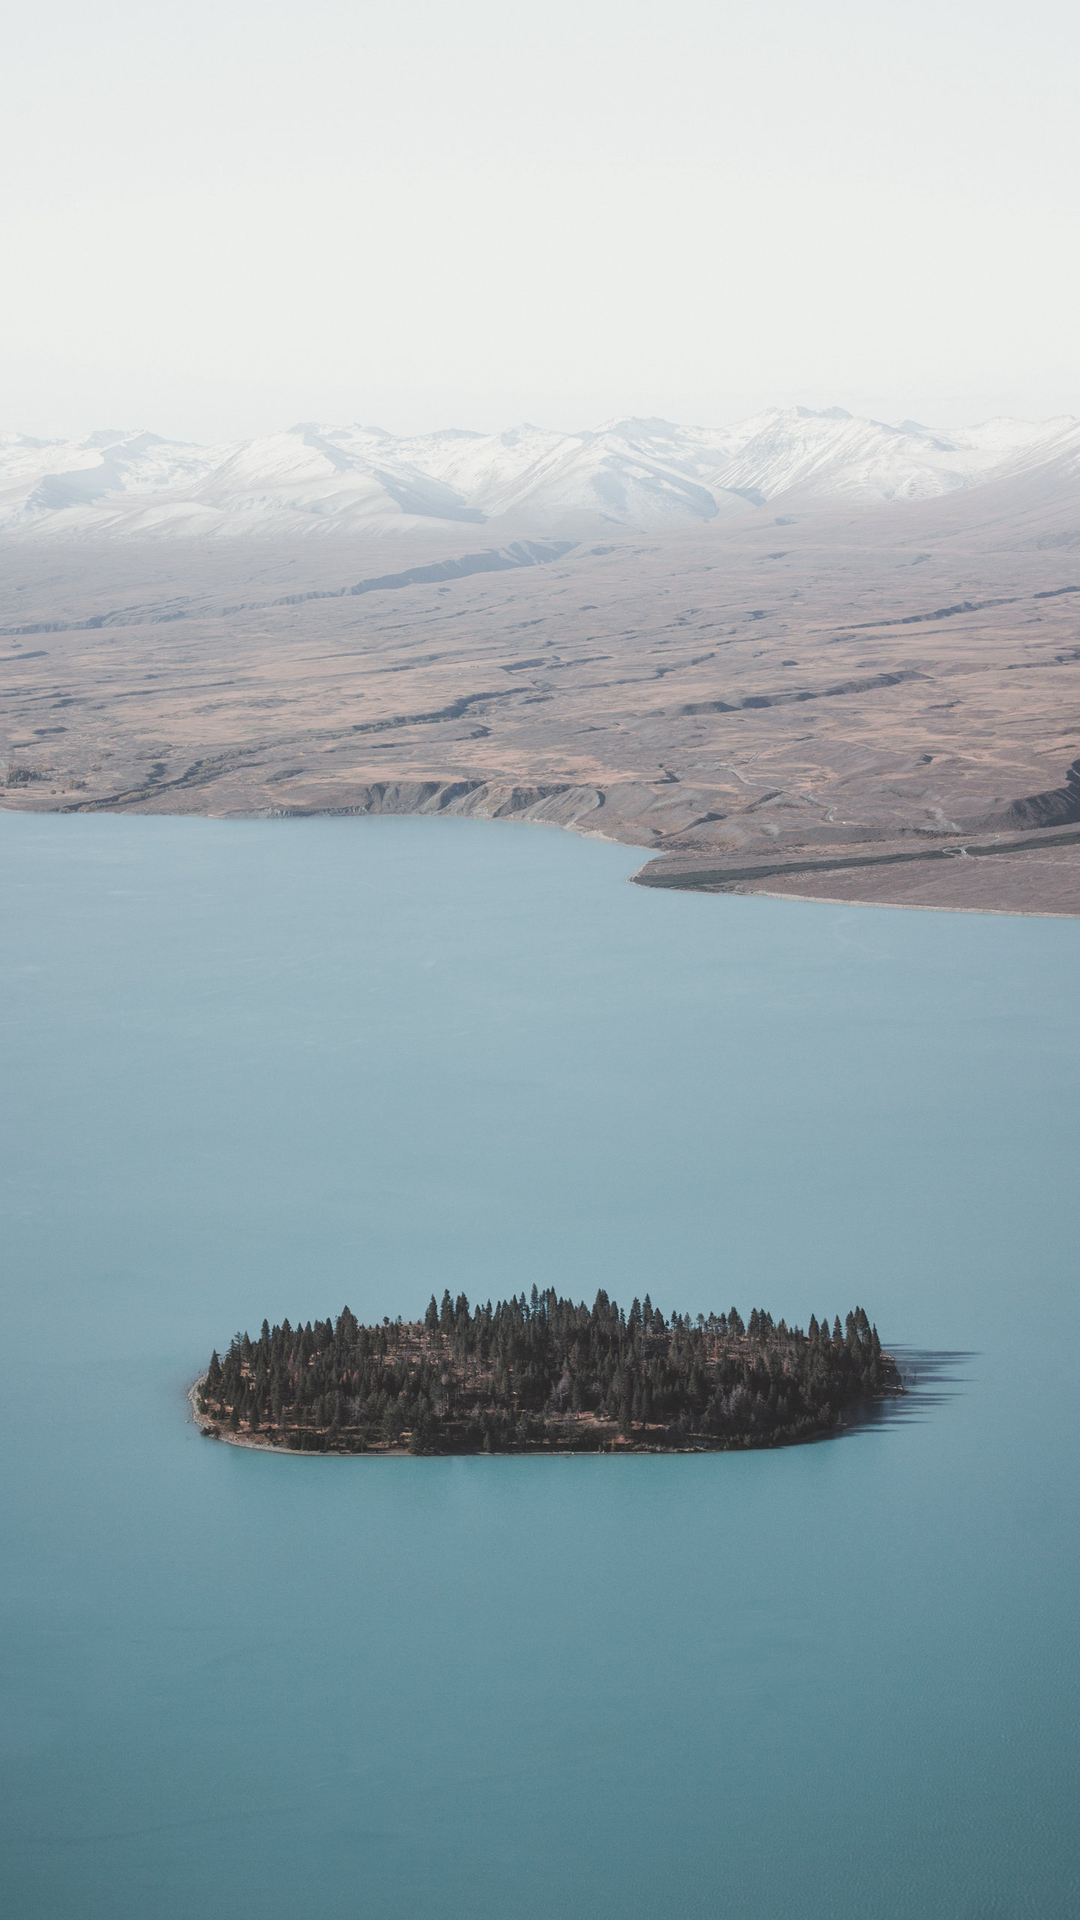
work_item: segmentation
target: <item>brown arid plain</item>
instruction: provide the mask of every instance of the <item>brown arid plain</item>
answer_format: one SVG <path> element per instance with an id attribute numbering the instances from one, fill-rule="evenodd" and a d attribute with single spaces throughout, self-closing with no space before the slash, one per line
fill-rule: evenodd
<path id="1" fill-rule="evenodd" d="M 1048 469 L 919 504 L 822 506 L 790 494 L 735 518 L 656 535 L 560 528 L 558 543 L 509 524 L 367 539 L 81 543 L 6 539 L 0 590 L 0 802 L 10 809 L 286 816 L 320 813 L 445 813 L 551 822 L 646 849 L 643 884 L 914 906 L 1080 914 L 1080 484 L 1070 473 Z M 443 564 L 491 550 L 495 568 L 462 573 Z"/>

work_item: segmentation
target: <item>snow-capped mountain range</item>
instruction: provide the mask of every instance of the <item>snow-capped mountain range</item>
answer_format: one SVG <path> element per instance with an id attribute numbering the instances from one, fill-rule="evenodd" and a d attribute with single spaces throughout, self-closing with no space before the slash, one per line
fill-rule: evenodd
<path id="1" fill-rule="evenodd" d="M 766 411 L 732 426 L 710 429 L 678 426 L 659 419 L 624 419 L 591 431 L 564 433 L 525 425 L 494 436 L 455 429 L 404 439 L 374 428 L 302 424 L 265 438 L 207 447 L 169 441 L 149 432 L 100 431 L 79 442 L 45 441 L 16 433 L 0 434 L 0 530 L 32 536 L 273 535 L 403 532 L 496 522 L 520 532 L 589 534 L 605 529 L 656 530 L 738 513 L 786 498 L 809 504 L 926 500 L 1048 464 L 1069 475 L 1080 474 L 1080 421 L 1070 416 L 1033 424 L 1003 418 L 941 433 L 912 421 L 891 425 L 852 416 L 839 407 L 820 412 L 791 407 Z"/>

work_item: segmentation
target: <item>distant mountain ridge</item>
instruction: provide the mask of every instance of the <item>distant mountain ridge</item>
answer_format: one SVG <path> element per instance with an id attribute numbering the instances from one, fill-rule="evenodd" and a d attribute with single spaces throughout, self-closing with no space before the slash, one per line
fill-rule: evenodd
<path id="1" fill-rule="evenodd" d="M 32 536 L 285 535 L 406 531 L 498 522 L 514 533 L 590 535 L 609 529 L 652 531 L 733 515 L 788 499 L 809 505 L 924 501 L 1046 467 L 1063 480 L 1080 475 L 1080 421 L 1070 416 L 1034 424 L 1002 418 L 945 433 L 908 420 L 896 425 L 856 417 L 837 407 L 818 412 L 799 407 L 769 410 L 722 428 L 683 427 L 657 418 L 615 420 L 595 430 L 569 433 L 523 425 L 493 436 L 457 429 L 400 438 L 376 428 L 300 423 L 287 431 L 238 443 L 206 447 L 169 441 L 149 432 L 99 431 L 80 441 L 46 441 L 19 434 L 0 434 L 0 531 Z"/>

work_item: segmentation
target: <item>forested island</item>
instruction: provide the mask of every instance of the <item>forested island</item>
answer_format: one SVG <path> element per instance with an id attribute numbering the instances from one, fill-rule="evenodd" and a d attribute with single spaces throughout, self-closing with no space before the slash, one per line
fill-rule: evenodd
<path id="1" fill-rule="evenodd" d="M 898 1370 L 861 1306 L 829 1325 L 812 1315 L 806 1332 L 756 1308 L 745 1323 L 738 1312 L 663 1316 L 646 1297 L 625 1312 L 601 1289 L 592 1307 L 533 1288 L 532 1295 L 471 1307 L 465 1296 L 432 1298 L 423 1320 L 363 1326 L 346 1306 L 336 1320 L 263 1326 L 257 1339 L 237 1333 L 223 1358 L 216 1351 L 192 1394 L 204 1434 L 244 1444 L 306 1452 L 449 1454 L 510 1452 L 695 1451 L 769 1447 L 816 1439 L 840 1430 L 847 1407 L 904 1392 Z"/>

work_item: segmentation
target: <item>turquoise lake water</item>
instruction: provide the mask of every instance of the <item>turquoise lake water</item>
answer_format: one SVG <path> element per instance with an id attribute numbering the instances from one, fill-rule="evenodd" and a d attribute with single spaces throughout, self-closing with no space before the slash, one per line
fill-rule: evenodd
<path id="1" fill-rule="evenodd" d="M 1080 923 L 665 894 L 625 885 L 639 854 L 545 829 L 427 820 L 255 822 L 1 816 L 0 1093 L 4 1383 L 0 1582 L 0 1910 L 7 1920 L 697 1920 L 1073 1920 L 1080 1909 L 1077 1129 Z M 761 1304 L 791 1320 L 864 1304 L 886 1341 L 930 1354 L 907 1412 L 825 1444 L 772 1453 L 635 1459 L 323 1460 L 241 1452 L 200 1439 L 183 1395 L 212 1348 L 264 1317 L 416 1315 L 443 1286 L 483 1299 L 536 1284 L 695 1311 Z"/>

